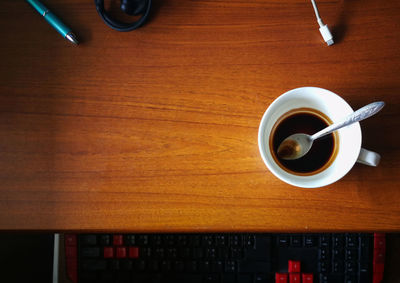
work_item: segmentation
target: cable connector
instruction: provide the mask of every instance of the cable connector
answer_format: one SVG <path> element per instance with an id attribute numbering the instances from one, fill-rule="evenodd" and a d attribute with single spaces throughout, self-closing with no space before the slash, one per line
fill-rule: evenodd
<path id="1" fill-rule="evenodd" d="M 324 40 L 327 44 L 329 46 L 333 44 L 334 44 L 333 36 L 332 35 L 327 25 L 325 24 L 319 28 L 319 30 Z"/>
<path id="2" fill-rule="evenodd" d="M 323 23 L 323 22 L 319 14 L 319 13 L 315 0 L 311 0 L 318 23 L 320 27 L 319 30 L 324 40 L 327 44 L 329 46 L 333 44 L 334 44 L 333 36 L 332 35 L 327 25 Z"/>

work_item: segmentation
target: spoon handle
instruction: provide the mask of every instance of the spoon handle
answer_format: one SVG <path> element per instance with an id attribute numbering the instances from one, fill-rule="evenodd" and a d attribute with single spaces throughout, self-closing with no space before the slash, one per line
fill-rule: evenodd
<path id="1" fill-rule="evenodd" d="M 360 121 L 365 119 L 376 114 L 377 113 L 384 107 L 385 103 L 382 101 L 378 102 L 375 102 L 367 105 L 359 109 L 351 114 L 342 121 L 338 123 L 335 123 L 324 129 L 311 136 L 311 139 L 314 140 L 324 136 L 333 132 L 341 128 Z"/>

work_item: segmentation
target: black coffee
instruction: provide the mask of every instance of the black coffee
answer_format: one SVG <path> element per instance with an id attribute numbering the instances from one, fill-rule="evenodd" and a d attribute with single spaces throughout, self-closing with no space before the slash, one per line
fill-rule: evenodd
<path id="1" fill-rule="evenodd" d="M 337 151 L 335 144 L 338 139 L 337 134 L 330 134 L 319 139 L 315 140 L 309 152 L 304 156 L 295 160 L 285 160 L 278 157 L 277 150 L 282 141 L 289 136 L 296 133 L 303 133 L 312 135 L 328 126 L 330 122 L 329 118 L 317 110 L 306 108 L 302 108 L 291 111 L 277 122 L 273 128 L 270 143 L 271 150 L 274 158 L 281 167 L 287 171 L 301 175 L 311 175 L 323 170 L 333 161 Z"/>

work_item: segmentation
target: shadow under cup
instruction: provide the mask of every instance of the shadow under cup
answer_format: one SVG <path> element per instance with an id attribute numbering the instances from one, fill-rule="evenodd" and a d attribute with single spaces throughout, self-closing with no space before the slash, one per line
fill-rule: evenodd
<path id="1" fill-rule="evenodd" d="M 260 153 L 264 162 L 268 168 L 276 177 L 289 184 L 300 187 L 310 188 L 326 186 L 342 178 L 353 166 L 357 160 L 361 147 L 361 131 L 359 123 L 355 123 L 339 130 L 333 135 L 334 145 L 332 153 L 328 153 L 328 159 L 319 169 L 306 172 L 298 172 L 288 169 L 277 157 L 271 145 L 271 140 L 277 125 L 292 113 L 296 113 L 305 109 L 310 109 L 310 111 L 322 115 L 322 120 L 326 120 L 327 124 L 338 122 L 348 115 L 353 113 L 353 109 L 340 97 L 332 92 L 324 89 L 312 87 L 303 87 L 286 92 L 277 98 L 268 108 L 264 114 L 259 127 L 258 140 Z"/>

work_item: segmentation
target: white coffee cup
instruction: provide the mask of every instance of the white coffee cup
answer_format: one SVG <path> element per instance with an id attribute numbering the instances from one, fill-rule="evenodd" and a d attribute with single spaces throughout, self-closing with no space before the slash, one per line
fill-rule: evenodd
<path id="1" fill-rule="evenodd" d="M 268 108 L 263 116 L 259 127 L 258 140 L 259 148 L 262 159 L 268 168 L 276 177 L 289 184 L 300 187 L 307 188 L 312 188 L 325 186 L 337 181 L 347 174 L 357 161 L 358 162 L 372 166 L 377 166 L 380 160 L 380 155 L 374 152 L 361 148 L 362 138 L 361 129 L 358 122 L 338 130 L 338 151 L 332 162 L 323 170 L 310 175 L 297 175 L 283 169 L 275 160 L 272 155 L 269 142 L 271 132 L 276 122 L 285 114 L 294 109 L 307 108 L 314 109 L 325 114 L 334 124 L 354 112 L 346 101 L 336 94 L 330 91 L 321 88 L 313 87 L 303 87 L 288 91 L 277 98 Z"/>

